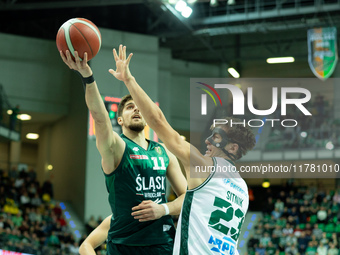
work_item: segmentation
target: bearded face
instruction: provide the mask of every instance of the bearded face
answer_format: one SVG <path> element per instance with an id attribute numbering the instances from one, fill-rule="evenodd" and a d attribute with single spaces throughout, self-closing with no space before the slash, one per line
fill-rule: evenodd
<path id="1" fill-rule="evenodd" d="M 134 102 L 134 101 L 131 100 L 126 103 L 123 110 L 121 118 L 122 118 L 121 125 L 131 130 L 136 132 L 140 132 L 144 130 L 146 123 Z"/>

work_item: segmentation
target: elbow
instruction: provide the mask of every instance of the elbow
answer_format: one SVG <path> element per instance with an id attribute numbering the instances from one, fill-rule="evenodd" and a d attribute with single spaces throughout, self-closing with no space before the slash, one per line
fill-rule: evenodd
<path id="1" fill-rule="evenodd" d="M 86 255 L 87 253 L 85 252 L 89 249 L 86 248 L 90 245 L 88 244 L 84 241 L 80 246 L 79 249 L 79 254 L 82 255 Z"/>

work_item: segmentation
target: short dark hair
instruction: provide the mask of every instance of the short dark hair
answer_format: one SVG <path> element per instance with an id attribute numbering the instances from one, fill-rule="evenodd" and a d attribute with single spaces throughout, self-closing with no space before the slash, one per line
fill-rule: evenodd
<path id="1" fill-rule="evenodd" d="M 121 100 L 118 106 L 118 115 L 116 116 L 121 117 L 122 113 L 126 103 L 129 101 L 133 100 L 132 96 L 129 94 L 127 95 L 125 95 Z"/>
<path id="2" fill-rule="evenodd" d="M 219 125 L 221 127 L 226 131 L 227 135 L 232 141 L 231 143 L 236 143 L 240 146 L 237 152 L 236 159 L 239 159 L 255 146 L 256 142 L 255 136 L 253 132 L 249 126 L 245 126 L 237 124 L 238 125 L 232 125 L 231 127 L 231 121 L 235 123 L 236 122 L 241 122 L 241 120 L 237 118 L 230 117 L 226 117 L 227 122 L 228 123 Z M 212 131 L 214 128 L 212 125 L 211 127 Z"/>

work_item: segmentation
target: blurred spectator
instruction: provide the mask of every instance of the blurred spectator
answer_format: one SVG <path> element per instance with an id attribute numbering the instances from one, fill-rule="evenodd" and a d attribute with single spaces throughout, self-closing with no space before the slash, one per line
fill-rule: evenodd
<path id="1" fill-rule="evenodd" d="M 69 250 L 71 254 L 79 254 L 79 246 L 77 242 L 75 242 L 69 245 Z"/>
<path id="2" fill-rule="evenodd" d="M 55 204 L 53 208 L 53 211 L 54 213 L 57 217 L 58 218 L 61 216 L 62 212 L 62 210 L 60 206 L 58 205 L 60 204 Z"/>
<path id="3" fill-rule="evenodd" d="M 325 232 L 322 233 L 322 238 L 320 239 L 320 243 L 324 243 L 322 244 L 327 245 L 329 241 L 326 235 L 328 234 Z"/>
<path id="4" fill-rule="evenodd" d="M 19 175 L 19 174 L 16 167 L 14 165 L 9 172 L 8 175 L 9 178 L 15 180 Z"/>
<path id="5" fill-rule="evenodd" d="M 40 198 L 38 193 L 37 192 L 31 200 L 31 205 L 37 208 L 42 204 L 42 202 Z"/>
<path id="6" fill-rule="evenodd" d="M 308 201 L 312 199 L 313 197 L 313 195 L 309 189 L 305 191 L 307 192 L 303 195 L 303 199 Z"/>
<path id="7" fill-rule="evenodd" d="M 266 249 L 266 254 L 269 255 L 275 255 L 276 249 L 276 248 L 272 242 L 270 241 L 267 246 Z"/>
<path id="8" fill-rule="evenodd" d="M 274 205 L 272 197 L 268 197 L 267 201 L 265 201 L 265 202 L 262 208 L 263 208 L 263 213 L 266 214 L 270 214 L 274 209 Z"/>
<path id="9" fill-rule="evenodd" d="M 297 238 L 301 236 L 301 233 L 304 231 L 301 230 L 299 225 L 297 225 L 294 231 L 294 234 Z"/>
<path id="10" fill-rule="evenodd" d="M 54 231 L 52 231 L 48 239 L 47 240 L 49 246 L 51 246 L 58 247 L 60 243 L 58 236 L 56 235 Z"/>
<path id="11" fill-rule="evenodd" d="M 261 238 L 260 239 L 260 245 L 261 243 L 263 247 L 267 247 L 269 243 L 270 241 L 271 243 L 271 237 L 270 239 L 269 233 L 265 232 L 263 237 Z"/>
<path id="12" fill-rule="evenodd" d="M 15 227 L 19 227 L 21 226 L 24 219 L 23 220 L 22 214 L 23 213 L 19 212 L 15 215 L 11 217 L 13 218 L 11 218 L 13 223 Z"/>
<path id="13" fill-rule="evenodd" d="M 283 234 L 288 235 L 293 234 L 293 229 L 289 223 L 287 223 L 286 227 L 282 228 L 284 229 L 282 230 Z"/>
<path id="14" fill-rule="evenodd" d="M 328 250 L 326 246 L 322 245 L 324 244 L 320 242 L 319 246 L 317 248 L 317 254 L 320 255 L 327 255 L 327 250 Z"/>
<path id="15" fill-rule="evenodd" d="M 291 214 L 289 214 L 289 210 L 288 207 L 285 206 L 281 216 L 285 217 L 283 218 L 289 218 L 287 217 Z"/>
<path id="16" fill-rule="evenodd" d="M 308 246 L 306 249 L 306 255 L 316 255 L 317 253 L 317 248 L 312 244 L 314 243 L 310 242 L 309 241 Z"/>
<path id="17" fill-rule="evenodd" d="M 255 236 L 251 235 L 248 241 L 248 247 L 255 247 L 259 245 L 259 239 L 253 237 Z"/>
<path id="18" fill-rule="evenodd" d="M 98 222 L 95 220 L 93 215 L 92 215 L 89 220 L 86 224 L 87 232 L 88 234 L 92 232 L 98 225 Z"/>
<path id="19" fill-rule="evenodd" d="M 298 250 L 295 244 L 292 244 L 288 243 L 286 248 L 285 249 L 285 254 L 288 255 L 295 255 L 299 254 L 298 251 Z"/>
<path id="20" fill-rule="evenodd" d="M 261 255 L 265 255 L 266 250 L 264 246 L 263 246 L 260 242 L 259 247 L 258 246 L 255 250 L 256 253 L 255 254 Z"/>
<path id="21" fill-rule="evenodd" d="M 24 208 L 25 207 L 28 206 L 30 203 L 30 197 L 29 197 L 27 192 L 25 189 L 24 191 L 20 197 L 20 202 Z"/>
<path id="22" fill-rule="evenodd" d="M 324 232 L 320 229 L 319 230 L 318 224 L 314 224 L 314 228 L 312 232 L 313 233 L 313 237 L 314 235 L 319 241 L 322 237 L 322 233 Z"/>
<path id="23" fill-rule="evenodd" d="M 281 237 L 283 233 L 282 232 L 281 227 L 278 225 L 276 225 L 274 230 L 273 230 L 272 234 L 278 236 L 276 237 Z"/>
<path id="24" fill-rule="evenodd" d="M 306 251 L 308 244 L 310 240 L 311 239 L 307 236 L 306 236 L 304 232 L 302 232 L 300 237 L 298 239 L 298 249 L 300 253 L 302 253 Z M 316 251 L 316 248 L 315 249 Z"/>
<path id="25" fill-rule="evenodd" d="M 315 100 L 314 103 L 315 106 L 317 111 L 317 115 L 321 117 L 323 117 L 324 113 L 325 102 L 324 101 L 324 96 L 322 95 L 318 92 L 314 100 Z"/>
<path id="26" fill-rule="evenodd" d="M 339 254 L 339 250 L 336 248 L 334 243 L 329 243 L 329 249 L 327 255 L 337 255 Z"/>
<path id="27" fill-rule="evenodd" d="M 53 191 L 53 185 L 51 181 L 49 180 L 47 180 L 43 183 L 42 188 L 42 194 L 48 194 L 50 197 L 51 198 L 53 199 L 54 198 Z"/>
<path id="28" fill-rule="evenodd" d="M 306 208 L 303 206 L 301 206 L 297 216 L 298 216 L 298 221 L 302 223 L 307 222 L 307 218 L 309 213 L 308 214 L 308 209 L 304 209 Z"/>
<path id="29" fill-rule="evenodd" d="M 56 223 L 59 223 L 61 227 L 65 227 L 67 224 L 66 220 L 65 219 L 61 214 L 58 219 L 58 222 Z"/>
<path id="30" fill-rule="evenodd" d="M 324 197 L 322 200 L 321 205 L 319 206 L 326 208 L 328 208 L 330 205 L 329 200 L 328 202 L 327 197 Z"/>
<path id="31" fill-rule="evenodd" d="M 18 192 L 20 190 L 21 188 L 22 187 L 23 187 L 25 181 L 23 180 L 25 179 L 19 176 L 20 177 L 16 179 L 14 183 L 14 186 Z"/>
<path id="32" fill-rule="evenodd" d="M 310 208 L 310 210 L 312 214 L 316 214 L 318 212 L 319 208 L 319 206 L 315 197 L 314 199 L 313 197 L 312 202 Z"/>
<path id="33" fill-rule="evenodd" d="M 336 245 L 338 245 L 339 244 L 338 239 L 339 239 L 337 235 L 337 233 L 332 233 L 331 241 Z"/>
<path id="34" fill-rule="evenodd" d="M 298 237 L 296 236 L 292 233 L 286 236 L 286 244 L 291 244 L 289 245 L 296 244 L 297 244 Z"/>
<path id="35" fill-rule="evenodd" d="M 33 198 L 37 193 L 37 189 L 34 182 L 30 182 L 27 188 L 27 191 L 30 198 Z"/>
<path id="36" fill-rule="evenodd" d="M 278 209 L 279 212 L 283 212 L 284 208 L 284 203 L 280 200 L 282 199 L 277 199 L 277 201 L 275 203 L 275 209 Z"/>
<path id="37" fill-rule="evenodd" d="M 34 182 L 36 179 L 36 173 L 34 169 L 32 168 L 30 168 L 27 174 L 27 176 L 29 177 L 29 181 L 31 182 Z"/>
<path id="38" fill-rule="evenodd" d="M 340 203 L 340 191 L 338 190 L 337 190 L 333 197 L 333 201 L 339 205 Z"/>
<path id="39" fill-rule="evenodd" d="M 281 213 L 278 208 L 275 208 L 274 212 L 273 210 L 271 214 L 274 218 L 276 220 L 281 217 Z"/>

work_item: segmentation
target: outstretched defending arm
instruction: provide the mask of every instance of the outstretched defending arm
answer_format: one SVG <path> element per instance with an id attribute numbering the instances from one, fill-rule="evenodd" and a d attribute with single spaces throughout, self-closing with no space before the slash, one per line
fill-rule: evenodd
<path id="1" fill-rule="evenodd" d="M 123 81 L 127 87 L 139 109 L 141 110 L 143 116 L 148 124 L 157 134 L 167 147 L 174 155 L 180 159 L 186 169 L 188 169 L 190 162 L 190 144 L 183 140 L 177 132 L 170 126 L 162 112 L 154 103 L 143 90 L 138 84 L 135 79 L 131 74 L 129 68 L 129 63 L 132 56 L 132 52 L 126 59 L 126 47 L 121 45 L 120 44 L 119 51 L 119 57 L 115 49 L 113 51 L 114 58 L 116 62 L 116 70 L 110 69 L 109 72 L 119 80 Z"/>
<path id="2" fill-rule="evenodd" d="M 85 98 L 87 106 L 90 111 L 95 123 L 96 137 L 96 141 L 97 147 L 102 157 L 102 165 L 103 169 L 106 174 L 113 172 L 118 165 L 122 157 L 125 148 L 125 144 L 118 134 L 112 131 L 112 126 L 104 104 L 99 92 L 95 79 L 88 79 L 85 91 Z M 69 68 L 79 72 L 82 77 L 86 79 L 93 75 L 91 68 L 87 63 L 87 53 L 84 54 L 84 60 L 81 62 L 76 51 L 75 52 L 75 60 L 72 59 L 69 51 L 66 51 L 66 57 L 61 50 L 60 52 L 61 58 Z"/>

